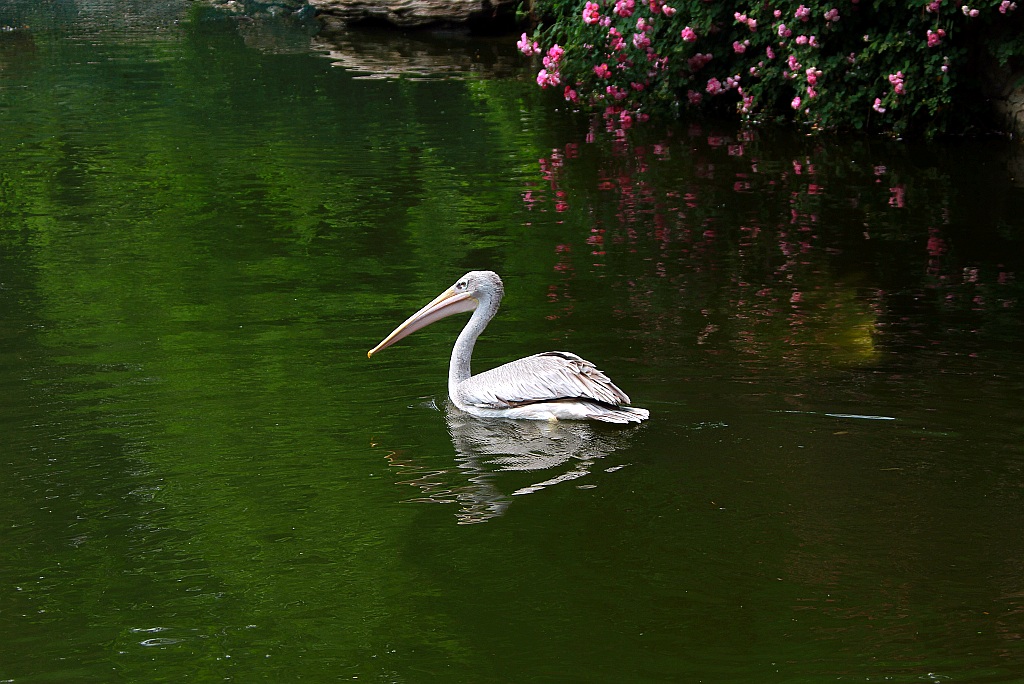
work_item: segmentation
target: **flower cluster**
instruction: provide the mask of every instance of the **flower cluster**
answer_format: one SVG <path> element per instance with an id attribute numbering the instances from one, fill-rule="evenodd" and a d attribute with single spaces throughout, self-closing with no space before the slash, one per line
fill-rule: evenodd
<path id="1" fill-rule="evenodd" d="M 916 126 L 927 133 L 941 132 L 953 126 L 953 95 L 973 87 L 968 60 L 985 51 L 1001 65 L 1015 60 L 1019 69 L 1024 51 L 1024 22 L 1014 0 L 972 0 L 980 4 L 955 7 L 940 0 L 904 0 L 883 16 L 857 0 L 841 5 L 834 0 L 771 0 L 728 5 L 697 0 L 610 0 L 588 0 L 574 7 L 563 0 L 537 0 L 536 8 L 549 22 L 531 37 L 524 34 L 517 45 L 525 56 L 543 58 L 536 80 L 542 87 L 563 86 L 565 99 L 581 107 L 604 109 L 607 119 L 636 121 L 657 108 L 672 110 L 681 106 L 726 112 L 731 109 L 753 122 L 789 116 L 821 129 L 879 128 L 901 133 Z"/>
<path id="2" fill-rule="evenodd" d="M 532 41 L 525 32 L 517 43 L 518 50 L 527 56 L 532 56 L 540 53 L 540 46 L 536 41 Z"/>
<path id="3" fill-rule="evenodd" d="M 560 85 L 561 81 L 559 71 L 559 64 L 564 53 L 564 49 L 557 44 L 555 44 L 548 50 L 543 59 L 543 63 L 544 67 L 539 71 L 536 79 L 538 84 L 543 88 Z"/>
<path id="4" fill-rule="evenodd" d="M 893 88 L 893 92 L 898 95 L 905 93 L 904 80 L 904 76 L 902 71 L 898 71 L 897 73 L 888 75 L 888 79 Z"/>

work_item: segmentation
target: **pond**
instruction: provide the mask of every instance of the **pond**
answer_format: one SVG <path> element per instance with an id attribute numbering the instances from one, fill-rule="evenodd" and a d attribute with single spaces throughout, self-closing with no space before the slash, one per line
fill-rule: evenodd
<path id="1" fill-rule="evenodd" d="M 330 43 L 301 25 L 222 18 L 204 13 L 89 15 L 87 3 L 45 22 L 23 2 L 0 41 L 0 681 L 761 682 L 1016 682 L 1024 669 L 1024 169 L 1019 143 L 997 140 L 918 143 L 738 130 L 698 120 L 633 126 L 562 111 L 515 56 L 513 40 L 353 34 Z M 640 426 L 477 420 L 447 406 L 447 357 L 462 320 L 438 322 L 368 361 L 365 351 L 469 269 L 492 269 L 503 276 L 507 298 L 476 348 L 476 370 L 545 350 L 572 350 L 603 368 L 652 418 Z"/>

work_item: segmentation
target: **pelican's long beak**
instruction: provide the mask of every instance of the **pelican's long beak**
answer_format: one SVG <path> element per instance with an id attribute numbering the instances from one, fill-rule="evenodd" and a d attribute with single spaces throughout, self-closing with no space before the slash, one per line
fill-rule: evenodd
<path id="1" fill-rule="evenodd" d="M 410 334 L 446 317 L 475 310 L 479 303 L 477 299 L 464 292 L 460 293 L 450 287 L 400 325 L 374 348 L 367 353 L 368 358 L 397 342 Z"/>

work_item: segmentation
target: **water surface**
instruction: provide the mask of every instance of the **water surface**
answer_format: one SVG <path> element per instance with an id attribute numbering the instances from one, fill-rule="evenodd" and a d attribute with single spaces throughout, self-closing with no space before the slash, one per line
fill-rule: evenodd
<path id="1" fill-rule="evenodd" d="M 1019 149 L 999 141 L 910 144 L 735 131 L 693 122 L 628 129 L 558 111 L 494 43 L 450 39 L 415 48 L 415 69 L 387 69 L 407 48 L 333 50 L 289 24 L 260 31 L 234 20 L 177 14 L 149 33 L 83 21 L 79 15 L 0 34 L 0 538 L 0 679 L 15 681 L 213 681 L 598 682 L 1014 682 L 1024 670 L 1024 477 L 1021 175 Z M 459 321 L 433 325 L 368 362 L 364 351 L 471 267 L 494 269 L 504 276 L 508 297 L 476 350 L 477 369 L 550 348 L 576 351 L 608 372 L 653 418 L 641 428 L 474 420 L 446 406 L 446 364 Z"/>

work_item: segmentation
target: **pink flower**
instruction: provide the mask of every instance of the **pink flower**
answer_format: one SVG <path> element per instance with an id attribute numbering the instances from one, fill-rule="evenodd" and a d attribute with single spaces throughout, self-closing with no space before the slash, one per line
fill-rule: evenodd
<path id="1" fill-rule="evenodd" d="M 805 72 L 808 83 L 810 86 L 814 86 L 817 82 L 817 79 L 821 77 L 823 72 L 815 67 L 809 67 Z"/>
<path id="2" fill-rule="evenodd" d="M 704 54 L 698 53 L 687 60 L 688 66 L 691 72 L 699 71 L 702 68 L 712 59 L 712 55 L 709 53 Z"/>
<path id="3" fill-rule="evenodd" d="M 801 104 L 801 99 L 799 96 L 795 96 L 791 103 L 791 106 L 794 110 L 798 110 L 800 108 Z"/>
<path id="4" fill-rule="evenodd" d="M 707 83 L 706 90 L 709 94 L 714 95 L 721 93 L 723 89 L 720 81 L 716 78 L 710 78 Z"/>
<path id="5" fill-rule="evenodd" d="M 839 13 L 837 8 L 833 8 L 825 12 L 824 17 L 828 22 L 832 22 L 839 21 L 840 17 Z"/>
<path id="6" fill-rule="evenodd" d="M 781 10 L 776 9 L 775 11 L 774 9 L 773 15 L 775 18 L 779 18 L 783 15 L 782 14 Z"/>
<path id="7" fill-rule="evenodd" d="M 746 49 L 749 44 L 749 40 L 742 42 L 741 44 L 738 40 L 733 42 L 733 48 L 735 53 L 740 54 L 745 53 Z"/>
<path id="8" fill-rule="evenodd" d="M 634 33 L 632 40 L 634 46 L 639 49 L 644 49 L 648 47 L 651 43 L 650 39 L 646 33 Z"/>
<path id="9" fill-rule="evenodd" d="M 876 112 L 880 113 L 884 113 L 886 110 L 886 108 L 882 106 L 882 102 L 880 98 L 876 98 L 872 107 Z"/>
<path id="10" fill-rule="evenodd" d="M 930 48 L 935 47 L 941 44 L 942 39 L 945 35 L 945 30 L 940 28 L 936 33 L 931 30 L 927 30 L 927 46 Z"/>
<path id="11" fill-rule="evenodd" d="M 634 13 L 635 7 L 635 0 L 617 0 L 613 8 L 614 13 L 621 17 L 626 18 L 630 17 Z"/>
<path id="12" fill-rule="evenodd" d="M 557 71 L 558 63 L 559 63 L 564 52 L 563 48 L 556 44 L 555 43 L 548 51 L 546 55 L 543 59 L 543 63 L 544 67 L 552 71 Z"/>
<path id="13" fill-rule="evenodd" d="M 747 25 L 752 32 L 756 30 L 757 25 L 757 21 L 753 18 L 739 12 L 734 12 L 734 18 L 737 23 L 743 24 Z"/>
<path id="14" fill-rule="evenodd" d="M 546 88 L 549 86 L 556 86 L 560 84 L 560 78 L 557 72 L 550 73 L 545 69 L 541 69 L 537 76 L 537 82 L 542 88 Z"/>
<path id="15" fill-rule="evenodd" d="M 565 100 L 574 103 L 578 103 L 578 93 L 573 89 L 567 85 L 564 91 L 564 96 Z"/>
<path id="16" fill-rule="evenodd" d="M 805 6 L 800 5 L 793 15 L 798 19 L 803 22 L 807 22 L 809 19 L 811 14 L 811 10 Z"/>
<path id="17" fill-rule="evenodd" d="M 593 68 L 595 75 L 599 78 L 608 78 L 611 76 L 611 72 L 608 67 L 606 62 L 598 65 Z"/>
<path id="18" fill-rule="evenodd" d="M 681 32 L 681 37 L 684 42 L 695 42 L 697 39 L 697 35 L 694 31 L 690 26 L 686 26 Z"/>
<path id="19" fill-rule="evenodd" d="M 973 18 L 979 16 L 979 10 L 970 8 L 968 5 L 962 5 L 961 9 L 964 15 Z"/>
<path id="20" fill-rule="evenodd" d="M 696 105 L 700 103 L 703 97 L 702 94 L 693 90 L 689 90 L 687 94 L 688 100 L 691 105 Z"/>
<path id="21" fill-rule="evenodd" d="M 676 9 L 670 6 L 666 5 L 662 7 L 662 14 L 667 17 L 672 17 L 676 13 Z"/>
<path id="22" fill-rule="evenodd" d="M 805 35 L 798 35 L 795 39 L 795 43 L 798 45 L 805 45 L 808 41 L 808 37 Z"/>
<path id="23" fill-rule="evenodd" d="M 941 4 L 941 0 L 934 0 L 926 6 L 926 11 L 931 13 L 935 13 L 939 12 Z"/>
<path id="24" fill-rule="evenodd" d="M 895 74 L 891 74 L 887 77 L 893 87 L 896 94 L 902 94 L 905 92 L 904 85 L 904 76 L 901 70 Z"/>
<path id="25" fill-rule="evenodd" d="M 1005 14 L 1008 12 L 1014 11 L 1017 7 L 1016 2 L 1011 2 L 1011 0 L 1003 0 L 1000 4 L 998 9 L 1000 13 Z"/>
<path id="26" fill-rule="evenodd" d="M 587 2 L 583 11 L 582 16 L 584 23 L 591 25 L 598 23 L 600 20 L 600 6 L 594 2 Z"/>
<path id="27" fill-rule="evenodd" d="M 768 59 L 770 60 L 774 60 L 775 58 L 775 54 L 771 47 L 770 46 L 766 48 L 766 54 Z"/>
<path id="28" fill-rule="evenodd" d="M 606 93 L 612 97 L 617 101 L 624 99 L 628 95 L 628 91 L 623 88 L 620 88 L 614 85 L 610 85 L 606 87 Z"/>
<path id="29" fill-rule="evenodd" d="M 778 37 L 787 38 L 792 35 L 792 31 L 788 28 L 781 22 L 777 28 Z"/>
<path id="30" fill-rule="evenodd" d="M 615 27 L 611 27 L 608 34 L 610 41 L 609 40 L 610 48 L 614 51 L 620 51 L 626 48 L 626 44 L 621 34 Z M 624 56 L 620 56 L 620 58 Z"/>
<path id="31" fill-rule="evenodd" d="M 529 39 L 526 33 L 523 33 L 517 44 L 518 49 L 526 56 L 532 56 L 540 53 L 540 48 L 538 44 Z"/>
<path id="32" fill-rule="evenodd" d="M 800 70 L 801 66 L 794 55 L 791 54 L 788 58 L 787 63 L 790 70 L 795 71 Z"/>

